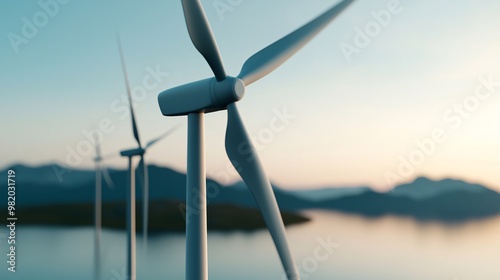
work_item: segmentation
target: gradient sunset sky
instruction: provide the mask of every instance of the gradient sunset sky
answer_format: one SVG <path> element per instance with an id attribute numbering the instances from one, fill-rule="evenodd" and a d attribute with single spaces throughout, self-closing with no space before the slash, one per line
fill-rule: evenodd
<path id="1" fill-rule="evenodd" d="M 261 158 L 272 182 L 287 188 L 300 188 L 345 185 L 370 185 L 386 190 L 391 184 L 385 179 L 388 172 L 398 175 L 405 182 L 422 175 L 437 179 L 450 177 L 479 182 L 500 190 L 500 18 L 500 2 L 495 0 L 473 1 L 359 0 L 306 47 L 276 71 L 249 87 L 239 107 L 248 130 L 258 144 Z M 165 118 L 161 115 L 157 102 L 158 93 L 171 87 L 213 76 L 209 67 L 191 43 L 185 25 L 180 1 L 165 0 L 125 1 L 65 1 L 32 36 L 18 46 L 11 43 L 14 34 L 21 36 L 26 20 L 32 22 L 43 9 L 36 1 L 0 1 L 0 54 L 2 154 L 0 166 L 6 167 L 14 163 L 41 164 L 52 162 L 86 168 L 92 168 L 93 151 L 81 155 L 81 162 L 67 162 L 68 150 L 75 150 L 87 139 L 83 131 L 89 131 L 104 120 L 110 120 L 113 132 L 103 134 L 103 153 L 107 154 L 135 146 L 125 102 L 125 87 L 121 70 L 115 34 L 120 33 L 132 87 L 139 88 L 152 70 L 163 72 L 144 93 L 136 92 L 136 115 L 144 143 L 180 123 L 180 129 L 147 153 L 148 162 L 186 171 L 186 117 Z M 217 1 L 202 0 L 215 35 L 228 73 L 235 77 L 246 59 L 259 50 L 297 28 L 338 2 L 334 0 Z M 228 161 L 224 148 L 226 112 L 206 115 L 207 174 L 225 184 L 238 178 Z M 399 10 L 379 30 L 371 29 L 372 37 L 347 59 L 342 47 L 355 46 L 358 29 L 373 28 L 374 14 L 391 8 Z M 440 140 L 432 150 L 420 152 L 418 143 L 434 136 Z M 108 166 L 125 168 L 126 160 L 117 157 L 107 161 Z M 418 162 L 402 176 L 398 170 L 403 161 Z M 275 122 L 277 112 L 285 112 L 294 116 L 284 122 Z M 215 8 L 222 3 L 231 8 L 224 12 Z"/>

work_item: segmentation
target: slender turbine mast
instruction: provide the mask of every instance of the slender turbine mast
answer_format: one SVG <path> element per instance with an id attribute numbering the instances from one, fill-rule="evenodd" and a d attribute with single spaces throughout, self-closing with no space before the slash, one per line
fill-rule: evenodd
<path id="1" fill-rule="evenodd" d="M 100 143 L 96 136 L 95 140 L 95 159 L 94 157 L 95 165 L 95 194 L 94 215 L 95 213 L 94 221 L 95 225 L 94 226 L 94 249 L 95 257 L 94 255 L 95 266 L 94 264 L 95 279 L 100 279 L 101 269 L 100 265 L 101 261 L 101 248 L 100 246 L 101 242 L 102 220 L 102 178 L 104 178 L 108 187 L 111 188 L 114 186 L 107 169 L 102 164 L 103 157 L 101 154 Z"/>
<path id="2" fill-rule="evenodd" d="M 183 9 L 189 34 L 194 46 L 203 55 L 216 77 L 195 82 L 164 91 L 158 97 L 160 109 L 165 116 L 188 115 L 188 144 L 186 236 L 187 240 L 186 265 L 186 280 L 206 280 L 208 276 L 207 253 L 207 236 L 205 182 L 204 121 L 204 114 L 221 110 L 227 110 L 228 116 L 225 144 L 227 155 L 236 169 L 251 191 L 261 211 L 275 244 L 288 279 L 296 280 L 300 278 L 287 241 L 285 229 L 273 190 L 245 128 L 235 103 L 243 98 L 246 87 L 269 74 L 281 65 L 298 51 L 352 3 L 355 0 L 344 0 L 310 22 L 255 54 L 245 62 L 238 77 L 231 77 L 226 75 L 216 42 L 202 6 L 199 0 L 182 0 Z"/>

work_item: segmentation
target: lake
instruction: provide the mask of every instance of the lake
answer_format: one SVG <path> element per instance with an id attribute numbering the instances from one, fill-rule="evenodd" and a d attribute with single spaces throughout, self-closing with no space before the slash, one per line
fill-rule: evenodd
<path id="1" fill-rule="evenodd" d="M 336 279 L 346 280 L 500 280 L 500 217 L 454 225 L 445 225 L 438 223 L 421 223 L 408 218 L 388 217 L 373 219 L 330 212 L 306 212 L 314 220 L 309 223 L 288 228 L 289 238 L 304 280 Z M 74 280 L 93 279 L 93 228 L 27 227 L 17 228 L 17 273 L 8 272 L 5 262 L 0 272 L 0 279 L 45 280 L 63 279 Z M 280 263 L 267 230 L 248 233 L 240 232 L 225 233 L 215 232 L 209 233 L 209 279 L 224 280 L 249 280 L 262 279 L 279 280 L 284 279 Z M 138 252 L 137 279 L 184 279 L 185 237 L 179 233 L 166 233 L 150 237 L 147 253 L 142 246 L 140 234 L 138 236 Z M 102 280 L 122 280 L 125 267 L 125 232 L 105 230 L 103 234 Z M 7 248 L 5 236 L 6 230 L 2 229 L 0 248 L 6 261 Z"/>

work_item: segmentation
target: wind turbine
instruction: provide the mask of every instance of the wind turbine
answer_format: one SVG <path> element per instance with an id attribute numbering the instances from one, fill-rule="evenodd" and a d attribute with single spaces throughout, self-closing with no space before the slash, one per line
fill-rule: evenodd
<path id="1" fill-rule="evenodd" d="M 186 280 L 204 280 L 208 279 L 206 203 L 206 177 L 204 137 L 204 114 L 221 110 L 227 110 L 228 116 L 225 144 L 227 154 L 233 165 L 251 191 L 264 217 L 280 257 L 288 278 L 296 280 L 300 277 L 288 245 L 285 229 L 271 185 L 247 133 L 235 103 L 243 98 L 247 86 L 269 74 L 281 65 L 298 51 L 352 3 L 355 0 L 344 0 L 315 19 L 255 54 L 245 62 L 238 77 L 227 77 L 216 42 L 202 6 L 199 0 L 181 0 L 189 35 L 196 49 L 202 54 L 214 73 L 215 77 L 191 83 L 167 90 L 159 94 L 158 101 L 163 115 L 168 116 L 188 115 L 187 207 L 186 234 L 187 241 L 186 256 Z"/>
<path id="2" fill-rule="evenodd" d="M 136 207 L 135 174 L 132 159 L 136 156 L 140 156 L 140 161 L 138 166 L 139 174 L 142 178 L 143 192 L 143 232 L 144 248 L 147 249 L 147 242 L 149 211 L 149 182 L 147 165 L 144 160 L 144 155 L 149 148 L 175 131 L 178 125 L 158 137 L 150 141 L 143 147 L 140 140 L 138 128 L 132 103 L 131 91 L 123 53 L 119 39 L 118 40 L 119 52 L 125 81 L 129 104 L 130 113 L 132 122 L 132 129 L 134 137 L 139 147 L 126 150 L 120 152 L 121 156 L 128 158 L 128 165 L 129 189 L 127 193 L 127 272 L 131 280 L 136 280 Z"/>
<path id="3" fill-rule="evenodd" d="M 94 220 L 95 224 L 94 241 L 94 251 L 95 255 L 94 259 L 95 263 L 95 280 L 100 278 L 100 261 L 101 252 L 100 245 L 101 241 L 102 221 L 102 178 L 104 178 L 108 187 L 112 188 L 114 185 L 111 179 L 107 168 L 102 166 L 102 161 L 104 158 L 101 154 L 101 150 L 99 141 L 96 136 L 94 141 L 95 145 L 95 156 L 94 160 L 95 164 L 95 206 L 94 213 L 95 215 Z"/>

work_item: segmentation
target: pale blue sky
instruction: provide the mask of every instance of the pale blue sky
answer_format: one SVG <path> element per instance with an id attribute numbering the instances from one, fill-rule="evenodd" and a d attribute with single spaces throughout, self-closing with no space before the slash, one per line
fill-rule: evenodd
<path id="1" fill-rule="evenodd" d="M 400 1 L 402 11 L 372 39 L 370 44 L 347 60 L 339 47 L 342 42 L 353 44 L 357 28 L 363 29 L 373 19 L 371 12 L 387 9 L 389 0 L 358 1 L 298 54 L 272 74 L 247 88 L 247 94 L 239 105 L 250 134 L 262 145 L 261 157 L 272 181 L 287 187 L 370 184 L 387 189 L 386 172 L 397 174 L 401 155 L 407 158 L 417 147 L 413 142 L 430 136 L 439 127 L 447 134 L 446 142 L 436 145 L 436 150 L 403 179 L 408 180 L 419 175 L 441 178 L 449 176 L 485 183 L 499 189 L 500 91 L 481 101 L 479 106 L 461 125 L 443 120 L 443 116 L 453 105 L 474 94 L 481 75 L 500 81 L 500 2 L 494 0 L 474 1 Z M 1 1 L 0 6 L 0 68 L 2 147 L 1 167 L 16 162 L 38 164 L 54 161 L 65 163 L 66 147 L 74 149 L 86 138 L 81 130 L 89 130 L 103 119 L 109 118 L 117 128 L 103 138 L 103 151 L 107 153 L 134 146 L 129 119 L 111 107 L 123 107 L 124 87 L 115 37 L 116 32 L 120 33 L 132 86 L 140 86 L 149 66 L 170 73 L 137 104 L 136 112 L 143 141 L 154 137 L 177 124 L 182 124 L 181 129 L 147 153 L 150 162 L 185 170 L 186 156 L 186 119 L 161 117 L 156 98 L 159 92 L 171 87 L 212 76 L 210 69 L 191 44 L 184 24 L 180 1 L 164 0 L 129 1 L 72 1 L 59 7 L 59 11 L 25 44 L 21 44 L 17 55 L 9 41 L 9 33 L 22 34 L 23 16 L 32 21 L 34 15 L 43 10 L 36 1 Z M 221 18 L 213 5 L 218 1 L 202 0 L 216 37 L 228 74 L 237 75 L 243 62 L 252 54 L 308 21 L 338 1 L 332 0 L 305 1 L 301 0 L 252 1 L 244 0 Z M 225 112 L 207 115 L 207 173 L 223 182 L 227 172 L 231 181 L 237 178 L 228 164 L 224 149 Z M 285 109 L 296 116 L 282 131 L 276 131 L 272 139 L 258 139 L 268 130 L 275 111 Z M 115 158 L 108 161 L 110 166 L 125 167 L 125 159 Z M 82 157 L 81 168 L 92 167 L 92 155 Z"/>

